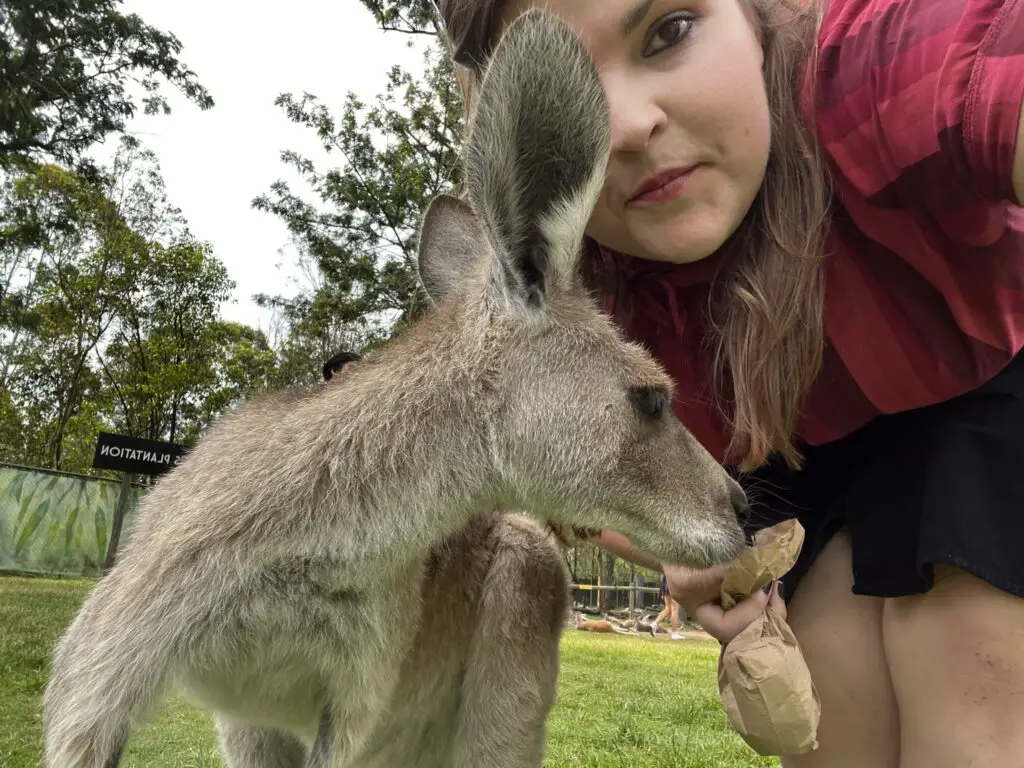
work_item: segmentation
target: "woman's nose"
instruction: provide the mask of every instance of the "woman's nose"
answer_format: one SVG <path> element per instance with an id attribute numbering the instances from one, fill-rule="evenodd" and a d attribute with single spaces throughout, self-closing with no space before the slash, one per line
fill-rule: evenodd
<path id="1" fill-rule="evenodd" d="M 623 82 L 617 78 L 610 77 L 602 79 L 608 104 L 611 133 L 611 152 L 644 152 L 653 138 L 665 124 L 666 116 L 655 100 L 634 80 L 629 83 Z"/>

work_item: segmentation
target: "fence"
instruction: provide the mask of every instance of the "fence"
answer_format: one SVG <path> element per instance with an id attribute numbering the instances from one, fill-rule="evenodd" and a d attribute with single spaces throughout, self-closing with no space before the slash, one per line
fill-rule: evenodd
<path id="1" fill-rule="evenodd" d="M 0 572 L 71 576 L 100 576 L 111 534 L 120 488 L 119 481 L 81 475 L 0 463 Z M 577 577 L 573 589 L 575 601 L 592 608 L 598 591 L 611 592 L 602 602 L 604 609 L 634 608 L 640 610 L 661 607 L 661 598 L 657 586 L 636 579 L 636 586 L 598 587 L 587 577 Z M 134 485 L 130 489 L 120 542 L 124 543 L 133 520 L 136 506 L 146 486 Z"/>
<path id="2" fill-rule="evenodd" d="M 597 610 L 597 593 L 604 593 L 602 604 L 603 610 L 620 610 L 627 608 L 631 611 L 660 610 L 663 606 L 663 599 L 657 582 L 653 585 L 647 580 L 638 579 L 634 586 L 617 584 L 613 585 L 596 585 L 589 579 L 581 579 L 576 583 L 572 583 L 573 602 L 588 610 Z"/>
<path id="3" fill-rule="evenodd" d="M 67 576 L 99 576 L 104 561 L 120 490 L 119 481 L 0 463 L 0 571 Z M 145 488 L 139 485 L 131 487 L 121 540 L 122 544 L 131 526 L 136 505 Z"/>

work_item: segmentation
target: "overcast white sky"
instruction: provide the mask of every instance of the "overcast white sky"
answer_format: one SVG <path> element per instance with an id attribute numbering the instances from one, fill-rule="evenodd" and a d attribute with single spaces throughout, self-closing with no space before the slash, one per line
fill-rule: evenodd
<path id="1" fill-rule="evenodd" d="M 181 59 L 195 71 L 217 104 L 205 113 L 173 92 L 171 116 L 137 117 L 128 128 L 158 155 L 171 203 L 182 210 L 195 237 L 210 243 L 237 285 L 233 302 L 222 307 L 225 318 L 266 327 L 268 318 L 250 300 L 255 293 L 292 293 L 287 278 L 295 273 L 286 230 L 277 217 L 251 209 L 250 201 L 277 179 L 290 177 L 278 154 L 288 148 L 322 159 L 313 132 L 290 122 L 272 102 L 281 92 L 312 92 L 337 112 L 350 89 L 367 101 L 384 89 L 386 72 L 394 63 L 421 73 L 421 47 L 407 48 L 408 35 L 381 32 L 359 0 L 297 0 L 265 6 L 273 12 L 258 11 L 254 4 L 219 0 L 124 0 L 123 11 L 138 13 L 147 23 L 176 35 L 183 44 Z M 336 166 L 340 161 L 333 155 L 326 161 Z"/>

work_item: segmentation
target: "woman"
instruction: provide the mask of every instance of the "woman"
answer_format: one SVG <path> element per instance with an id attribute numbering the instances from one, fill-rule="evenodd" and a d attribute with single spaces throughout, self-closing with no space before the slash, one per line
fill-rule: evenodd
<path id="1" fill-rule="evenodd" d="M 613 136 L 607 183 L 588 226 L 593 280 L 623 330 L 655 351 L 679 384 L 675 413 L 756 494 L 758 525 L 797 515 L 808 532 L 804 553 L 783 584 L 789 616 L 822 697 L 819 750 L 783 760 L 786 768 L 953 768 L 1021 765 L 1024 747 L 1024 482 L 1024 243 L 1024 142 L 1018 142 L 1024 87 L 1024 3 L 1020 0 L 623 0 L 544 0 L 542 4 L 574 26 L 595 60 L 608 98 Z M 439 8 L 470 107 L 486 56 L 507 24 L 532 0 L 441 0 Z M 725 643 L 763 609 L 769 597 L 758 595 L 726 613 L 714 602 L 722 573 L 665 566 L 672 595 L 719 640 Z M 629 543 L 606 531 L 600 541 L 628 555 Z"/>
<path id="2" fill-rule="evenodd" d="M 681 623 L 679 603 L 671 596 L 666 575 L 663 573 L 660 582 L 660 593 L 664 603 L 664 607 L 654 620 L 654 633 L 666 618 L 670 621 L 671 639 L 676 640 L 684 639 L 684 636 L 679 632 Z"/>

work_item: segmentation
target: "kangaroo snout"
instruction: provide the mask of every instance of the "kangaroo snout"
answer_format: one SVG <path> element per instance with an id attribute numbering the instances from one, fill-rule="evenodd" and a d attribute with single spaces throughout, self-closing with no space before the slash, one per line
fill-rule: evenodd
<path id="1" fill-rule="evenodd" d="M 729 562 L 740 554 L 746 542 L 744 527 L 750 518 L 751 508 L 747 495 L 739 483 L 684 431 L 688 461 L 669 461 L 667 456 L 661 456 L 663 469 L 652 478 L 656 484 L 661 484 L 662 498 L 670 500 L 669 504 L 656 504 L 654 515 L 645 516 L 650 529 L 650 551 L 667 563 L 687 565 L 691 567 L 709 567 Z"/>

